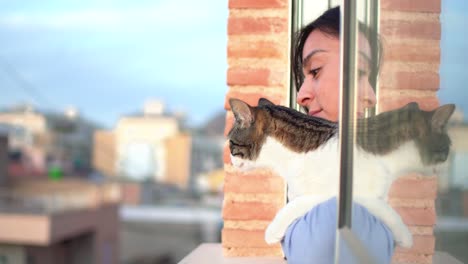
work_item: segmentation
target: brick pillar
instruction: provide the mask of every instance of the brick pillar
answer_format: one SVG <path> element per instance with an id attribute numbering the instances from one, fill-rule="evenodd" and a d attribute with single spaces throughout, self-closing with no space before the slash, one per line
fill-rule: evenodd
<path id="1" fill-rule="evenodd" d="M 242 0 L 229 0 L 228 41 L 228 64 L 227 81 L 229 88 L 226 96 L 225 107 L 228 111 L 226 117 L 226 134 L 232 126 L 233 116 L 228 103 L 229 98 L 238 98 L 246 101 L 252 105 L 256 105 L 259 97 L 265 97 L 277 104 L 287 105 L 289 88 L 288 71 L 287 67 L 289 50 L 289 28 L 288 24 L 289 14 L 288 0 L 260 0 L 256 1 Z M 283 180 L 268 171 L 257 171 L 245 174 L 239 172 L 231 168 L 227 141 L 224 148 L 224 158 L 225 174 L 223 211 L 224 227 L 222 233 L 223 252 L 225 256 L 282 256 L 280 245 L 268 246 L 264 241 L 264 230 L 276 213 L 284 204 L 285 197 Z"/>
<path id="2" fill-rule="evenodd" d="M 421 109 L 430 110 L 440 105 L 436 93 L 439 87 L 440 42 L 441 30 L 439 18 L 441 7 L 441 0 L 381 0 L 381 33 L 383 41 L 384 53 L 383 65 L 380 77 L 380 88 L 378 96 L 378 111 L 384 111 L 400 107 L 410 102 L 418 102 Z M 412 248 L 408 250 L 397 248 L 392 263 L 432 263 L 432 257 L 434 253 L 435 241 L 433 230 L 436 221 L 435 202 L 437 191 L 437 177 L 424 178 L 420 175 L 408 175 L 394 183 L 390 191 L 390 203 L 401 215 L 404 221 L 410 228 L 413 234 L 414 244 Z"/>

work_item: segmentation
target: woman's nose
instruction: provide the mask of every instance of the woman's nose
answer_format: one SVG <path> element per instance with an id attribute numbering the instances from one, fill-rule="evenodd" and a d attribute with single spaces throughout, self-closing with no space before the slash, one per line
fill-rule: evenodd
<path id="1" fill-rule="evenodd" d="M 297 99 L 296 100 L 298 104 L 302 106 L 307 107 L 309 103 L 313 100 L 314 96 L 313 89 L 308 85 L 306 80 L 305 79 L 303 83 L 300 87 L 297 95 Z"/>
<path id="2" fill-rule="evenodd" d="M 366 77 L 365 80 L 362 80 L 361 83 L 360 87 L 359 87 L 361 91 L 360 100 L 364 108 L 369 108 L 375 106 L 377 101 L 376 96 L 374 90 L 367 79 Z"/>

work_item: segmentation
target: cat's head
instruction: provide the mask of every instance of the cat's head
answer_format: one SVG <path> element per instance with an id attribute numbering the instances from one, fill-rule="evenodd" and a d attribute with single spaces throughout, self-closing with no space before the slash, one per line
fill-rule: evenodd
<path id="1" fill-rule="evenodd" d="M 425 112 L 424 122 L 420 121 L 423 125 L 420 126 L 421 128 L 419 133 L 420 135 L 416 141 L 421 157 L 423 164 L 428 165 L 435 165 L 443 163 L 447 160 L 450 151 L 451 141 L 447 131 L 447 125 L 449 120 L 455 109 L 455 105 L 451 104 L 447 104 L 437 108 L 433 111 Z"/>
<path id="2" fill-rule="evenodd" d="M 231 161 L 234 167 L 246 171 L 257 167 L 255 162 L 268 135 L 268 127 L 270 119 L 268 117 L 268 113 L 261 106 L 273 105 L 273 103 L 264 98 L 260 99 L 257 107 L 251 106 L 242 100 L 232 98 L 229 101 L 235 120 L 232 128 L 228 134 L 229 144 L 231 156 Z"/>

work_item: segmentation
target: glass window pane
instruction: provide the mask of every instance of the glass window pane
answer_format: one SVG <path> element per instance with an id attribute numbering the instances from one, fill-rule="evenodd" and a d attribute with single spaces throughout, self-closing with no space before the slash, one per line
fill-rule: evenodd
<path id="1" fill-rule="evenodd" d="M 451 121 L 449 131 L 452 141 L 452 146 L 447 169 L 438 179 L 438 190 L 436 203 L 437 221 L 434 231 L 435 239 L 435 250 L 447 253 L 464 263 L 468 263 L 468 254 L 466 250 L 468 246 L 468 143 L 468 107 L 466 100 L 468 93 L 465 88 L 468 78 L 462 69 L 468 67 L 465 49 L 468 44 L 468 40 L 459 33 L 466 31 L 468 14 L 468 4 L 462 1 L 441 1 L 441 12 L 440 16 L 441 26 L 440 57 L 440 88 L 438 95 L 441 103 L 454 103 L 457 107 Z"/>
<path id="2" fill-rule="evenodd" d="M 461 73 L 467 66 L 463 47 L 467 46 L 466 39 L 459 34 L 467 26 L 464 18 L 468 5 L 459 1 L 430 3 L 417 7 L 401 3 L 388 2 L 376 7 L 376 1 L 359 1 L 358 14 L 359 21 L 371 28 L 359 42 L 356 111 L 357 138 L 354 164 L 354 196 L 355 200 L 353 214 L 360 210 L 358 205 L 363 205 L 384 227 L 383 232 L 396 240 L 398 246 L 389 251 L 393 254 L 393 262 L 400 263 L 407 257 L 424 260 L 456 258 L 467 263 L 466 249 L 468 237 L 468 212 L 467 171 L 468 147 L 465 142 L 468 137 L 466 107 L 467 92 L 464 88 L 466 74 Z M 327 4 L 304 0 L 304 20 L 306 24 L 316 18 Z M 310 86 L 315 99 L 321 98 L 319 86 Z M 300 90 L 297 97 L 298 105 L 305 106 L 300 102 L 304 97 Z M 372 31 L 378 31 L 380 36 L 375 39 Z M 449 151 L 447 138 L 451 138 L 452 143 Z M 321 117 L 332 119 L 325 112 Z M 453 107 L 448 104 L 454 104 L 456 110 L 452 115 Z M 393 164 L 387 158 L 393 155 Z M 318 79 L 324 84 L 322 74 Z M 329 88 L 327 95 L 334 94 Z M 418 130 L 416 134 L 406 132 Z M 308 111 L 314 115 L 320 112 Z M 358 152 L 369 153 L 363 156 Z M 313 85 L 319 85 L 317 80 Z"/>
<path id="3" fill-rule="evenodd" d="M 311 33 L 305 43 L 302 51 L 304 58 L 315 49 L 323 49 L 325 54 L 321 57 L 315 57 L 310 60 L 312 66 L 304 68 L 304 85 L 297 96 L 298 104 L 307 109 L 309 114 L 333 121 L 338 121 L 339 115 L 339 92 L 340 52 L 338 27 L 336 32 L 328 33 L 324 38 L 319 34 Z M 370 73 L 374 66 L 372 58 L 375 53 L 371 50 L 378 45 L 372 45 L 374 40 L 367 24 L 370 24 L 369 12 L 370 6 L 361 2 L 357 7 L 357 15 L 361 24 L 359 37 L 356 42 L 358 50 L 354 50 L 357 59 L 356 82 L 359 99 L 365 98 L 372 102 L 363 102 L 370 105 L 357 105 L 356 114 L 351 114 L 351 127 L 356 123 L 355 117 L 362 118 L 369 114 L 366 110 L 373 107 L 376 103 L 375 88 L 375 81 L 373 82 L 374 86 L 370 86 Z M 392 251 L 387 250 L 384 246 L 393 245 L 392 239 L 387 244 L 375 242 L 381 240 L 388 235 L 388 230 L 384 228 L 367 235 L 368 239 L 359 248 L 368 250 L 368 252 L 354 252 L 350 254 L 364 254 L 380 252 L 375 256 L 379 261 L 383 259 L 390 259 Z M 323 9 L 332 3 L 305 1 L 303 9 L 305 25 L 315 19 L 324 12 Z M 356 217 L 352 221 L 356 226 L 357 234 L 361 235 L 364 233 L 362 227 L 366 228 L 366 221 L 372 221 L 372 217 L 363 206 L 354 203 L 356 207 L 352 215 Z M 309 81 L 306 71 L 318 69 L 317 77 L 312 73 Z M 330 176 L 329 181 L 337 183 L 333 177 L 339 177 L 335 174 Z M 338 189 L 338 183 L 334 187 L 336 192 L 331 196 L 336 196 Z M 310 108 L 316 107 L 321 108 L 316 112 L 309 110 L 317 110 Z M 334 166 L 338 167 L 339 163 L 336 159 Z M 351 102 L 355 101 L 352 94 Z M 359 164 L 362 169 L 363 164 Z M 374 204 L 365 204 L 369 206 Z"/>

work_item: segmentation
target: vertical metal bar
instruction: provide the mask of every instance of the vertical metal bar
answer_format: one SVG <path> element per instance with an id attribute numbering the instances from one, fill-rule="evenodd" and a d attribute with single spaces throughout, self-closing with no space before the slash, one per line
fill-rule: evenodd
<path id="1" fill-rule="evenodd" d="M 292 44 L 297 40 L 295 40 L 296 32 L 302 27 L 303 19 L 303 0 L 290 0 L 291 12 L 290 28 L 289 51 L 290 51 L 289 56 L 289 97 L 289 107 L 299 110 L 299 108 L 296 102 L 297 94 L 295 84 L 293 80 L 294 76 L 293 75 L 293 66 L 291 61 L 291 57 L 293 50 Z"/>
<path id="2" fill-rule="evenodd" d="M 357 65 L 357 4 L 355 0 L 343 0 L 341 7 L 340 31 L 341 51 L 341 72 L 340 79 L 341 83 L 340 104 L 339 134 L 340 164 L 339 172 L 340 181 L 338 203 L 338 214 L 336 238 L 335 249 L 335 264 L 340 264 L 340 246 L 341 242 L 340 231 L 346 228 L 351 229 L 352 213 L 352 196 L 353 174 L 353 153 L 355 121 L 355 96 Z"/>
<path id="3" fill-rule="evenodd" d="M 379 45 L 378 32 L 380 32 L 380 0 L 372 0 L 369 4 L 369 27 L 372 31 L 372 33 L 369 37 L 370 44 L 372 48 L 371 49 L 372 55 L 371 53 L 371 58 L 373 58 L 372 70 L 376 75 L 371 77 L 371 85 L 373 88 L 377 98 L 379 98 L 379 84 L 377 74 L 378 74 L 377 69 L 379 65 L 377 60 L 378 56 L 381 56 L 381 51 Z M 378 107 L 378 99 L 377 104 L 374 108 L 372 108 L 366 113 L 366 117 L 375 115 L 376 111 Z"/>
<path id="4" fill-rule="evenodd" d="M 342 87 L 340 97 L 340 103 L 341 107 L 340 111 L 339 132 L 340 158 L 340 178 L 338 216 L 338 228 L 342 228 L 346 226 L 351 228 L 352 200 L 353 168 L 353 151 L 355 123 L 355 100 L 357 61 L 356 57 L 357 53 L 357 4 L 355 0 L 343 0 L 343 4 L 341 10 L 341 57 L 341 65 L 342 69 L 341 80 Z"/>
<path id="5" fill-rule="evenodd" d="M 361 10 L 363 15 L 363 20 L 362 22 L 366 24 L 370 23 L 369 22 L 369 17 L 368 12 L 370 4 L 368 0 L 364 0 L 366 1 L 363 1 L 363 5 L 364 5 Z M 359 21 L 359 16 L 358 19 Z"/>
<path id="6" fill-rule="evenodd" d="M 367 249 L 360 239 L 353 233 L 353 231 L 346 227 L 339 230 L 340 238 L 341 236 L 340 246 L 347 247 L 354 254 L 351 256 L 346 256 L 349 258 L 351 257 L 352 259 L 345 259 L 351 263 L 377 264 L 378 263 L 374 257 L 370 255 Z M 341 263 L 345 262 L 344 259 Z"/>

